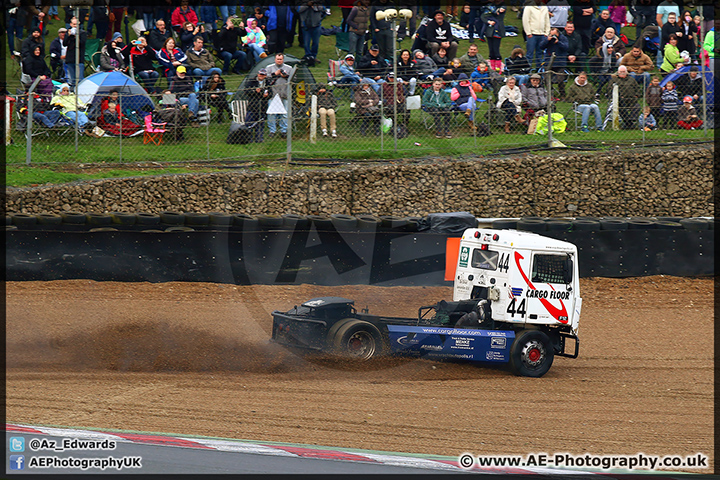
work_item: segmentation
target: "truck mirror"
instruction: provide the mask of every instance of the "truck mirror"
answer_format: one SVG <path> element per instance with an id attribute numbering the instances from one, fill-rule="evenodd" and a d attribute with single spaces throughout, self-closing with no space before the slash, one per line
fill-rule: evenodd
<path id="1" fill-rule="evenodd" d="M 573 266 L 572 258 L 568 255 L 563 263 L 563 280 L 565 284 L 569 284 L 572 282 Z"/>

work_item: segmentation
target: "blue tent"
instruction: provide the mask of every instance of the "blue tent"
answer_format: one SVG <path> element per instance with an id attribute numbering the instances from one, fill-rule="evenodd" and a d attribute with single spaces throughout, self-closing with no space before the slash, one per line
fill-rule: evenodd
<path id="1" fill-rule="evenodd" d="M 710 111 L 712 111 L 714 103 L 714 80 L 713 71 L 706 68 L 707 69 L 699 71 L 699 75 L 705 75 L 705 85 L 707 96 L 706 101 Z M 676 85 L 679 78 L 689 72 L 691 67 L 690 65 L 686 65 L 675 71 L 666 75 L 660 83 L 662 87 L 669 81 L 673 81 Z M 695 105 L 696 109 L 699 105 Z"/>
<path id="2" fill-rule="evenodd" d="M 94 106 L 99 105 L 106 96 L 114 89 L 118 91 L 121 96 L 122 108 L 137 111 L 150 111 L 155 108 L 152 100 L 145 89 L 132 78 L 120 72 L 112 71 L 114 72 L 99 72 L 91 75 L 83 79 L 78 86 L 78 99 L 84 103 Z"/>

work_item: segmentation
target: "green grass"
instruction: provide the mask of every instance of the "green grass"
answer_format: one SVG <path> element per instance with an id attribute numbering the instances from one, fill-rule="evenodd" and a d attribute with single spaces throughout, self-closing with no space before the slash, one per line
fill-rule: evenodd
<path id="1" fill-rule="evenodd" d="M 117 178 L 150 175 L 175 174 L 209 172 L 218 170 L 211 168 L 154 168 L 142 170 L 134 169 L 110 169 L 99 171 L 95 168 L 93 173 L 78 173 L 48 168 L 36 167 L 6 167 L 6 185 L 12 187 L 35 186 L 46 184 L 54 184 L 69 183 L 77 181 L 111 178 Z"/>

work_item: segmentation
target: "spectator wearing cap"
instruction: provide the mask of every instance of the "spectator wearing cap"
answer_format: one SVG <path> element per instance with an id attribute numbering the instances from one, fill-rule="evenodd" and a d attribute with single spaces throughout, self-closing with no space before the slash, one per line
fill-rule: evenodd
<path id="1" fill-rule="evenodd" d="M 546 88 L 541 83 L 541 75 L 534 73 L 530 75 L 529 84 L 521 85 L 520 90 L 522 94 L 523 101 L 525 108 L 534 112 L 547 109 L 548 103 L 548 93 Z"/>
<path id="2" fill-rule="evenodd" d="M 395 82 L 394 73 L 390 71 L 387 76 L 387 82 L 382 84 L 382 97 L 385 108 L 385 115 L 390 116 L 394 115 L 395 109 L 397 112 L 397 126 L 401 125 L 407 128 L 410 112 L 406 107 L 406 98 L 403 84 L 401 81 Z M 397 108 L 393 107 L 393 101 L 396 102 Z"/>
<path id="3" fill-rule="evenodd" d="M 355 55 L 363 55 L 365 42 L 365 37 L 367 32 L 370 19 L 369 4 L 369 0 L 357 0 L 347 17 L 346 22 L 348 26 L 349 49 L 349 53 Z"/>
<path id="4" fill-rule="evenodd" d="M 105 72 L 120 71 L 124 72 L 127 71 L 127 64 L 123 52 L 122 36 L 119 32 L 115 32 L 113 35 L 111 40 L 102 47 L 99 64 L 100 70 Z"/>
<path id="5" fill-rule="evenodd" d="M 441 75 L 445 72 L 446 68 L 438 68 L 434 61 L 421 50 L 417 49 L 413 51 L 413 55 L 415 64 L 415 68 L 419 79 L 424 80 L 426 79 L 431 80 Z"/>
<path id="6" fill-rule="evenodd" d="M 183 105 L 186 105 L 190 113 L 190 118 L 196 127 L 196 118 L 199 108 L 199 103 L 194 88 L 194 83 L 188 74 L 185 66 L 181 65 L 177 67 L 175 74 L 170 81 L 170 91 L 177 96 L 178 102 Z"/>
<path id="7" fill-rule="evenodd" d="M 428 42 L 431 49 L 431 55 L 436 53 L 440 47 L 446 48 L 448 58 L 455 58 L 457 53 L 458 45 L 457 39 L 453 36 L 449 22 L 445 21 L 445 16 L 442 11 L 438 10 L 433 13 L 433 20 L 427 23 L 426 33 Z"/>
<path id="8" fill-rule="evenodd" d="M 176 70 L 179 66 L 184 65 L 187 60 L 187 55 L 177 48 L 173 37 L 169 37 L 165 41 L 164 45 L 156 54 L 158 61 L 163 68 L 165 76 L 168 78 L 172 78 L 175 76 Z"/>
<path id="9" fill-rule="evenodd" d="M 379 84 L 385 82 L 384 78 L 387 73 L 387 64 L 384 58 L 380 56 L 380 50 L 378 45 L 372 45 L 368 53 L 361 58 L 358 62 L 358 71 L 362 76 L 361 83 L 370 83 L 377 94 L 379 91 Z"/>
<path id="10" fill-rule="evenodd" d="M 677 80 L 677 87 L 681 95 L 692 97 L 694 103 L 702 100 L 702 89 L 703 79 L 699 74 L 699 67 L 696 65 L 692 65 L 687 73 L 680 76 Z"/>
<path id="11" fill-rule="evenodd" d="M 76 95 L 70 92 L 70 87 L 66 82 L 58 87 L 58 93 L 51 99 L 50 104 L 60 108 L 63 115 L 73 121 L 77 121 L 79 129 L 82 131 L 89 121 L 87 115 L 81 111 L 77 111 L 76 106 L 84 109 L 85 105 L 80 99 L 76 99 Z"/>
<path id="12" fill-rule="evenodd" d="M 477 130 L 474 121 L 474 114 L 476 107 L 477 96 L 471 85 L 468 77 L 465 73 L 461 73 L 457 78 L 458 82 L 456 86 L 451 89 L 450 98 L 460 110 L 464 112 L 464 114 L 467 118 L 469 127 L 473 130 Z"/>
<path id="13" fill-rule="evenodd" d="M 356 84 L 360 83 L 362 76 L 356 72 L 355 61 L 355 56 L 349 53 L 341 63 L 339 69 L 342 75 L 342 76 L 338 83 L 343 84 Z"/>
<path id="14" fill-rule="evenodd" d="M 683 105 L 678 109 L 677 116 L 678 120 L 677 125 L 682 128 L 688 130 L 694 130 L 701 127 L 703 125 L 703 121 L 698 117 L 696 109 L 692 104 L 693 98 L 688 95 L 683 98 Z"/>
<path id="15" fill-rule="evenodd" d="M 44 57 L 45 53 L 45 46 L 43 38 L 40 29 L 36 27 L 32 29 L 31 33 L 22 43 L 21 54 L 23 61 L 27 58 L 32 55 L 36 47 L 39 46 L 41 49 L 41 53 Z"/>
<path id="16" fill-rule="evenodd" d="M 255 126 L 255 142 L 259 143 L 263 142 L 264 136 L 264 129 L 267 116 L 268 104 L 271 97 L 271 92 L 269 83 L 267 79 L 267 69 L 261 68 L 258 72 L 255 78 L 248 80 L 247 87 L 248 108 L 247 119 L 248 123 L 257 122 Z"/>
<path id="17" fill-rule="evenodd" d="M 64 67 L 67 49 L 65 44 L 65 40 L 67 33 L 67 29 L 63 27 L 58 30 L 58 35 L 51 43 L 49 48 L 50 56 L 50 66 L 52 73 L 55 78 L 64 78 L 65 76 Z"/>
<path id="18" fill-rule="evenodd" d="M 289 76 L 292 70 L 289 66 L 284 63 L 285 54 L 276 52 L 274 62 L 266 68 L 268 76 L 272 79 L 272 95 L 277 95 L 282 101 L 286 111 L 288 110 L 287 85 Z M 272 113 L 268 115 L 268 126 L 270 135 L 274 136 L 279 125 L 281 135 L 284 136 L 287 134 L 287 113 L 283 114 Z"/>
<path id="19" fill-rule="evenodd" d="M 412 56 L 410 51 L 404 48 L 400 53 L 397 64 L 398 84 L 404 84 L 408 89 L 408 94 L 412 95 L 414 94 L 417 81 L 415 64 L 412 60 Z M 389 75 L 393 73 L 390 71 Z"/>
<path id="20" fill-rule="evenodd" d="M 379 48 L 381 58 L 392 58 L 393 54 L 393 38 L 391 28 L 391 22 L 386 20 L 378 20 L 376 14 L 380 11 L 384 11 L 388 9 L 395 8 L 395 6 L 387 0 L 376 0 L 371 8 L 369 13 L 372 37 Z"/>

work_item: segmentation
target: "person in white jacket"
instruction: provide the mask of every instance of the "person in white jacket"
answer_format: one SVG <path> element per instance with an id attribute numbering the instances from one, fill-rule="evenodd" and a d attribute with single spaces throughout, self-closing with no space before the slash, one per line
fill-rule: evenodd
<path id="1" fill-rule="evenodd" d="M 519 87 L 516 86 L 516 81 L 514 77 L 511 76 L 506 78 L 506 84 L 499 89 L 498 96 L 498 100 L 496 107 L 504 111 L 505 113 L 505 132 L 510 134 L 510 127 L 511 119 L 514 117 L 517 122 L 522 124 L 526 123 L 520 116 L 522 101 L 522 94 Z"/>
<path id="2" fill-rule="evenodd" d="M 543 52 L 538 47 L 541 39 L 549 34 L 550 26 L 550 19 L 548 7 L 542 4 L 540 0 L 535 0 L 531 3 L 524 6 L 522 16 L 523 30 L 527 38 L 526 43 L 527 59 L 533 69 L 540 65 L 542 61 Z"/>

